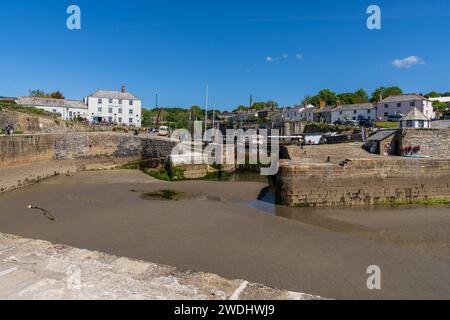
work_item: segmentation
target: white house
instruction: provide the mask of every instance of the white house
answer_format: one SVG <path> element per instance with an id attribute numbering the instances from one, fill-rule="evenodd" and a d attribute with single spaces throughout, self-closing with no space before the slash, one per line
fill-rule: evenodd
<path id="1" fill-rule="evenodd" d="M 405 128 L 412 128 L 416 129 L 421 128 L 431 128 L 431 120 L 427 117 L 419 110 L 417 108 L 413 108 L 407 115 L 400 120 L 400 126 L 402 129 Z"/>
<path id="2" fill-rule="evenodd" d="M 334 123 L 338 121 L 354 120 L 357 121 L 363 120 L 376 121 L 376 108 L 373 104 L 369 103 L 361 103 L 359 104 L 339 105 L 335 108 L 331 110 L 331 123 Z"/>
<path id="3" fill-rule="evenodd" d="M 445 103 L 449 103 L 450 101 L 450 97 L 438 97 L 434 98 L 430 98 L 428 99 L 432 101 L 432 102 L 436 101 Z"/>
<path id="4" fill-rule="evenodd" d="M 313 121 L 314 119 L 314 111 L 318 108 L 310 104 L 306 106 L 298 106 L 288 110 L 283 114 L 283 116 L 285 120 L 298 121 Z"/>
<path id="5" fill-rule="evenodd" d="M 24 106 L 33 107 L 44 110 L 48 112 L 54 113 L 60 115 L 62 120 L 74 120 L 80 118 L 85 119 L 89 119 L 88 107 L 81 101 L 76 100 L 56 99 L 46 98 L 32 97 L 26 96 L 24 97 L 19 97 L 16 99 L 16 103 Z"/>
<path id="6" fill-rule="evenodd" d="M 141 101 L 138 97 L 131 93 L 127 92 L 125 86 L 122 86 L 121 91 L 116 91 L 98 90 L 84 99 L 85 102 L 88 107 L 89 116 L 92 123 L 106 123 L 130 126 L 141 127 L 142 123 L 142 118 Z"/>
<path id="7" fill-rule="evenodd" d="M 417 108 L 421 112 L 429 119 L 435 118 L 435 113 L 433 109 L 432 101 L 418 94 L 414 93 L 412 94 L 408 94 L 391 96 L 380 101 L 377 105 L 377 118 L 382 121 L 386 121 L 390 115 L 407 115 L 412 109 Z"/>

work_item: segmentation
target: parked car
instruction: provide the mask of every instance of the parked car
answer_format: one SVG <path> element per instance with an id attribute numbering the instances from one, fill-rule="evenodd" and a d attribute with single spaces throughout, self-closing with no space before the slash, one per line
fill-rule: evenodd
<path id="1" fill-rule="evenodd" d="M 158 134 L 159 136 L 168 137 L 169 135 L 169 127 L 167 126 L 161 126 L 159 129 Z"/>
<path id="2" fill-rule="evenodd" d="M 359 125 L 361 126 L 368 127 L 374 127 L 374 122 L 371 120 L 365 119 L 363 119 L 359 121 Z"/>
<path id="3" fill-rule="evenodd" d="M 349 126 L 357 126 L 359 125 L 358 121 L 354 120 L 347 120 L 343 122 L 344 125 Z"/>
<path id="4" fill-rule="evenodd" d="M 388 114 L 387 121 L 392 122 L 398 122 L 405 116 L 401 114 L 390 114 L 389 116 Z"/>

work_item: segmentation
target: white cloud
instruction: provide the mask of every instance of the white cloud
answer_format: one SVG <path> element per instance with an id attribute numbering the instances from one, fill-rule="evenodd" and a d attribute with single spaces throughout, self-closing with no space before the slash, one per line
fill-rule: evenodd
<path id="1" fill-rule="evenodd" d="M 297 53 L 299 54 L 295 54 L 297 55 L 295 56 L 297 60 L 303 60 L 304 56 L 303 54 Z"/>
<path id="2" fill-rule="evenodd" d="M 411 56 L 403 59 L 399 59 L 392 61 L 392 65 L 393 65 L 397 68 L 403 68 L 408 69 L 414 66 L 419 65 L 424 65 L 425 63 L 425 61 L 421 58 L 417 56 Z"/>
<path id="3" fill-rule="evenodd" d="M 269 62 L 274 62 L 280 60 L 288 59 L 289 57 L 289 55 L 285 53 L 280 56 L 275 56 L 277 57 L 271 56 L 266 56 L 265 60 Z"/>

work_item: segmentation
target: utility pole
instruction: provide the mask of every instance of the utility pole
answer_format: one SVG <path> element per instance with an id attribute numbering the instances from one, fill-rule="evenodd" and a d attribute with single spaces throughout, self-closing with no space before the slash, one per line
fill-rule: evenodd
<path id="1" fill-rule="evenodd" d="M 206 95 L 205 110 L 206 108 L 205 113 L 205 132 L 207 129 L 208 115 L 208 111 L 209 95 L 209 87 L 207 83 L 206 88 Z"/>
<path id="2" fill-rule="evenodd" d="M 215 129 L 215 116 L 216 108 L 215 97 L 214 99 L 213 111 L 212 122 L 212 128 Z"/>
<path id="3" fill-rule="evenodd" d="M 253 97 L 254 96 L 250 95 L 250 102 L 249 109 L 251 109 L 253 105 Z"/>

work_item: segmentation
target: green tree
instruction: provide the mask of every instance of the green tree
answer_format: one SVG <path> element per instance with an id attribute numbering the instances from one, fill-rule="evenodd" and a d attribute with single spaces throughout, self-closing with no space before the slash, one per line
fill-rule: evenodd
<path id="1" fill-rule="evenodd" d="M 446 110 L 446 109 L 448 106 L 448 104 L 444 102 L 434 101 L 433 102 L 433 106 L 434 110 Z"/>
<path id="2" fill-rule="evenodd" d="M 190 108 L 191 119 L 194 121 L 197 120 L 203 120 L 204 118 L 204 112 L 199 106 L 195 105 Z"/>
<path id="3" fill-rule="evenodd" d="M 233 112 L 241 112 L 248 111 L 249 109 L 249 108 L 243 105 L 238 106 L 235 110 L 234 108 Z"/>
<path id="4" fill-rule="evenodd" d="M 65 99 L 65 96 L 59 91 L 54 91 L 56 92 L 52 92 L 50 95 L 51 98 L 56 99 Z"/>
<path id="5" fill-rule="evenodd" d="M 350 104 L 365 103 L 369 102 L 369 99 L 367 94 L 364 89 L 360 89 L 353 93 L 342 93 L 337 96 L 338 100 L 343 104 Z"/>
<path id="6" fill-rule="evenodd" d="M 337 102 L 337 94 L 329 89 L 324 89 L 320 91 L 318 95 L 320 99 L 321 100 L 325 101 L 327 105 L 335 105 Z"/>
<path id="7" fill-rule="evenodd" d="M 42 90 L 38 89 L 34 89 L 36 90 L 29 90 L 29 96 L 33 97 L 46 98 L 50 98 L 50 95 L 46 93 Z"/>
<path id="8" fill-rule="evenodd" d="M 46 98 L 61 99 L 65 99 L 64 95 L 59 91 L 55 91 L 51 93 L 47 93 L 42 90 L 38 89 L 34 89 L 36 90 L 29 90 L 29 95 L 32 97 Z"/>
<path id="9" fill-rule="evenodd" d="M 425 95 L 428 98 L 436 98 L 441 97 L 443 96 L 439 93 L 435 91 L 433 91 Z"/>
<path id="10" fill-rule="evenodd" d="M 380 100 L 380 98 L 384 99 L 390 96 L 395 95 L 399 95 L 403 94 L 401 88 L 394 86 L 392 87 L 381 87 L 375 90 L 372 95 L 371 100 L 372 102 L 376 102 Z"/>
<path id="11" fill-rule="evenodd" d="M 369 102 L 369 97 L 367 93 L 364 89 L 361 88 L 355 92 L 357 99 L 355 103 L 365 103 Z"/>

